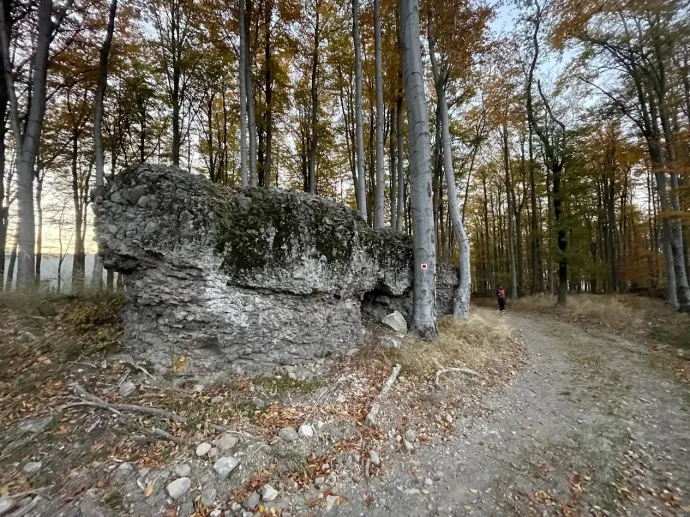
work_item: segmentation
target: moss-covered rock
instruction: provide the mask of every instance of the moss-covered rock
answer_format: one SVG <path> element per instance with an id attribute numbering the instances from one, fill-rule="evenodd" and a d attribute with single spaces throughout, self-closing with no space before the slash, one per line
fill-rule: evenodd
<path id="1" fill-rule="evenodd" d="M 372 229 L 349 207 L 309 194 L 264 188 L 229 189 L 213 184 L 204 177 L 168 167 L 145 164 L 115 176 L 108 186 L 94 193 L 94 205 L 97 242 L 106 266 L 127 274 L 127 308 L 125 312 L 125 346 L 161 367 L 185 364 L 185 368 L 222 370 L 232 366 L 244 368 L 280 364 L 297 364 L 316 357 L 351 348 L 363 339 L 362 302 L 373 298 L 366 293 L 379 293 L 405 312 L 411 294 L 413 256 L 411 239 L 398 231 Z"/>

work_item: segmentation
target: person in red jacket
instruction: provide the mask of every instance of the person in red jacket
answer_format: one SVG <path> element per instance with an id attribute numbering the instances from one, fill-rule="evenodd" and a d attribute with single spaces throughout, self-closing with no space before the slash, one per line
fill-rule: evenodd
<path id="1" fill-rule="evenodd" d="M 505 313 L 506 307 L 506 294 L 504 288 L 501 286 L 499 286 L 496 291 L 496 295 L 498 300 L 499 309 L 501 313 Z"/>

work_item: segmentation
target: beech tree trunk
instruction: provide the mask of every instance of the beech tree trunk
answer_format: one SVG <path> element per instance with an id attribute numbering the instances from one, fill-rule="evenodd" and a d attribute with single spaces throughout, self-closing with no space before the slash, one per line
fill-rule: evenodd
<path id="1" fill-rule="evenodd" d="M 96 169 L 95 185 L 97 189 L 104 186 L 104 157 L 102 139 L 102 124 L 104 107 L 103 101 L 107 85 L 108 62 L 113 35 L 118 0 L 111 0 L 107 30 L 104 42 L 100 50 L 99 61 L 99 75 L 97 91 L 95 95 L 94 140 L 95 161 Z M 95 258 L 92 275 L 91 284 L 91 289 L 102 289 L 103 283 L 103 264 L 100 256 L 97 252 Z"/>
<path id="2" fill-rule="evenodd" d="M 311 129 L 308 172 L 308 191 L 312 194 L 316 194 L 316 169 L 318 136 L 318 84 L 319 58 L 320 26 L 320 18 L 318 8 L 318 4 L 315 4 L 315 22 L 313 48 L 311 78 Z"/>
<path id="3" fill-rule="evenodd" d="M 459 285 L 453 300 L 453 314 L 456 319 L 467 318 L 469 314 L 471 289 L 470 243 L 460 213 L 452 161 L 452 155 L 449 126 L 449 119 L 445 88 L 441 81 L 435 81 L 438 103 L 438 111 L 441 121 L 441 137 L 443 149 L 443 164 L 447 186 L 448 210 L 456 240 L 459 245 Z M 432 57 L 432 65 L 436 70 L 435 59 Z M 435 72 L 435 76 L 441 80 L 440 74 Z"/>
<path id="4" fill-rule="evenodd" d="M 367 220 L 366 185 L 366 180 L 364 168 L 364 145 L 363 128 L 362 105 L 362 70 L 359 19 L 359 7 L 358 0 L 352 0 L 353 24 L 353 39 L 355 58 L 355 140 L 357 171 L 357 185 L 356 189 L 359 212 L 365 221 Z"/>
<path id="5" fill-rule="evenodd" d="M 437 335 L 436 309 L 435 305 L 436 291 L 436 253 L 431 184 L 431 157 L 429 125 L 424 82 L 424 71 L 422 67 L 418 0 L 400 0 L 400 15 L 402 35 L 401 40 L 403 81 L 408 121 L 408 134 L 410 173 L 411 222 L 414 246 L 413 318 L 412 331 L 429 340 Z"/>
<path id="6" fill-rule="evenodd" d="M 382 228 L 384 225 L 384 193 L 385 189 L 384 180 L 384 115 L 383 92 L 382 61 L 381 36 L 380 5 L 380 0 L 374 0 L 374 27 L 375 49 L 375 78 L 376 100 L 376 174 L 375 199 L 374 228 Z"/>
<path id="7" fill-rule="evenodd" d="M 390 215 L 390 222 L 391 228 L 396 229 L 397 227 L 397 180 L 397 153 L 395 141 L 396 130 L 395 126 L 396 122 L 396 118 L 395 107 L 389 111 L 390 121 L 389 146 L 389 159 L 390 181 L 390 206 L 391 210 Z"/>
<path id="8" fill-rule="evenodd" d="M 58 21 L 54 24 L 52 18 L 52 0 L 40 0 L 38 7 L 38 26 L 33 64 L 32 94 L 29 102 L 28 113 L 25 123 L 21 120 L 14 82 L 9 42 L 8 26 L 9 20 L 4 7 L 0 10 L 0 37 L 4 67 L 4 75 L 10 103 L 10 118 L 17 151 L 17 188 L 16 193 L 18 205 L 17 220 L 18 229 L 17 246 L 17 285 L 22 286 L 30 286 L 34 284 L 35 268 L 35 222 L 33 189 L 34 169 L 38 152 L 46 107 L 47 87 L 46 88 L 49 51 L 53 30 L 58 28 L 63 17 L 58 16 Z M 65 11 L 71 4 L 71 0 L 63 7 Z"/>
<path id="9" fill-rule="evenodd" d="M 246 39 L 245 22 L 245 0 L 239 0 L 239 38 L 240 42 L 239 57 L 239 78 L 240 100 L 240 170 L 241 186 L 246 188 L 249 184 L 247 157 L 247 143 L 246 139 L 247 129 L 246 74 L 246 67 L 245 63 L 246 57 L 246 48 L 247 44 Z"/>
<path id="10" fill-rule="evenodd" d="M 257 186 L 257 135 L 255 115 L 255 107 L 253 87 L 252 61 L 250 48 L 251 44 L 250 35 L 250 29 L 252 9 L 252 0 L 246 0 L 245 22 L 244 26 L 246 34 L 246 39 L 244 47 L 245 53 L 245 61 L 244 59 L 246 77 L 245 81 L 247 101 L 249 154 L 249 180 L 250 186 Z"/>
<path id="11" fill-rule="evenodd" d="M 405 211 L 405 194 L 406 190 L 405 183 L 404 166 L 403 143 L 403 100 L 402 95 L 399 95 L 396 104 L 396 116 L 397 120 L 396 125 L 397 169 L 398 184 L 397 201 L 397 215 L 395 228 L 400 231 L 403 230 Z"/>

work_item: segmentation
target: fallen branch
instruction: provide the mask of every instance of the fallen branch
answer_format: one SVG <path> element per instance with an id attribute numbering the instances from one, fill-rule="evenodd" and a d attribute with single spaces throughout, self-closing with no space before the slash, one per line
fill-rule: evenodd
<path id="1" fill-rule="evenodd" d="M 31 513 L 38 505 L 43 499 L 39 496 L 36 496 L 30 503 L 16 511 L 16 512 L 12 514 L 12 517 L 23 517 Z"/>
<path id="2" fill-rule="evenodd" d="M 113 409 L 117 410 L 119 415 L 123 412 L 135 412 L 163 418 L 183 423 L 187 423 L 187 418 L 167 410 L 159 408 L 130 404 L 108 403 L 98 397 L 86 392 L 78 383 L 75 387 L 75 392 L 80 397 L 104 409 Z M 245 433 L 230 430 L 225 426 L 214 424 L 210 427 L 217 432 L 228 432 L 241 435 L 250 436 Z"/>
<path id="3" fill-rule="evenodd" d="M 392 374 L 387 378 L 382 387 L 381 391 L 377 397 L 365 419 L 365 425 L 374 426 L 378 412 L 379 412 L 381 403 L 386 397 L 398 376 L 401 369 L 401 365 L 396 364 L 393 369 Z"/>
<path id="4" fill-rule="evenodd" d="M 436 372 L 436 377 L 435 382 L 438 387 L 439 383 L 439 379 L 442 374 L 452 372 L 457 373 L 461 373 L 473 377 L 478 378 L 482 376 L 479 373 L 467 368 L 442 368 Z"/>
<path id="5" fill-rule="evenodd" d="M 122 418 L 125 422 L 141 431 L 179 444 L 184 443 L 184 440 L 160 429 L 154 428 L 150 429 L 143 426 L 137 422 L 123 415 L 120 409 L 127 410 L 122 408 L 117 408 L 116 405 L 111 404 L 100 398 L 85 391 L 79 384 L 75 384 L 74 391 L 84 400 L 78 403 L 80 405 L 86 405 L 100 408 L 109 411 Z M 162 410 L 160 410 L 173 415 L 175 414 Z M 145 408 L 142 406 L 134 406 L 140 408 Z M 134 405 L 119 405 L 122 406 L 132 406 Z M 187 421 L 183 419 L 182 421 Z"/>
<path id="6" fill-rule="evenodd" d="M 120 363 L 131 367 L 140 371 L 153 380 L 157 380 L 155 376 L 154 376 L 150 373 L 143 367 L 135 363 L 128 361 L 123 361 Z"/>

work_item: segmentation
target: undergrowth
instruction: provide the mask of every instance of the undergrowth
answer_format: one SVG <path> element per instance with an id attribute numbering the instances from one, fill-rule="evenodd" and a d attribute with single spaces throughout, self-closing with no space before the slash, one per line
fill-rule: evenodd
<path id="1" fill-rule="evenodd" d="M 451 315 L 439 319 L 439 336 L 432 341 L 426 341 L 411 335 L 406 337 L 400 349 L 393 349 L 386 353 L 386 357 L 392 362 L 399 363 L 406 374 L 426 378 L 433 378 L 437 371 L 446 368 L 459 367 L 468 368 L 480 373 L 496 365 L 511 363 L 510 358 L 520 353 L 520 345 L 511 335 L 509 328 L 500 321 L 500 316 L 483 311 L 471 315 L 467 320 L 455 320 Z"/>
<path id="2" fill-rule="evenodd" d="M 528 311 L 559 316 L 585 323 L 593 323 L 625 333 L 633 333 L 654 341 L 680 348 L 690 349 L 690 315 L 680 313 L 667 304 L 660 300 L 634 295 L 603 295 L 583 294 L 569 295 L 566 307 L 556 307 L 556 296 L 542 294 L 509 301 L 510 310 Z"/>

